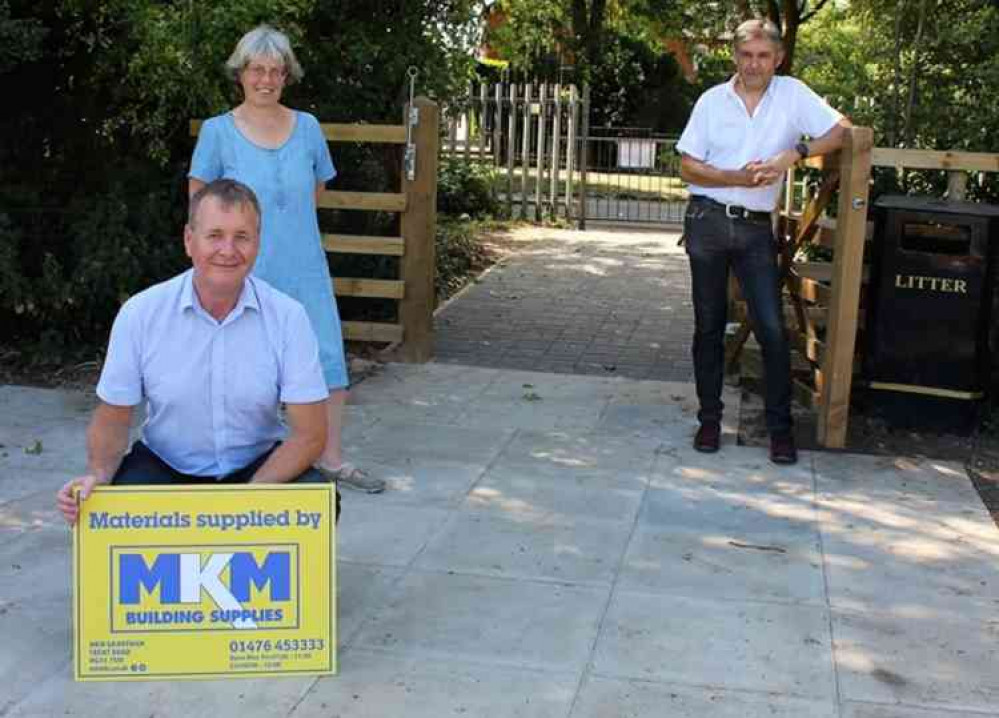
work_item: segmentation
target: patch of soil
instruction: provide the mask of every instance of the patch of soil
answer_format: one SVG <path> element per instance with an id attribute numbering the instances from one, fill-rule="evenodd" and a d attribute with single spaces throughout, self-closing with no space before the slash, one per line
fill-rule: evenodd
<path id="1" fill-rule="evenodd" d="M 857 388 L 852 394 L 845 452 L 864 454 L 930 458 L 962 463 L 990 513 L 999 527 L 999 430 L 980 420 L 976 428 L 966 435 L 930 426 L 919 426 L 917 416 L 908 427 L 902 426 L 880 411 L 876 399 Z M 769 446 L 765 422 L 762 382 L 758 378 L 742 377 L 740 381 L 741 397 L 738 437 L 738 444 L 752 446 Z M 795 424 L 795 438 L 800 449 L 828 451 L 817 444 L 816 416 L 796 402 L 792 407 Z"/>

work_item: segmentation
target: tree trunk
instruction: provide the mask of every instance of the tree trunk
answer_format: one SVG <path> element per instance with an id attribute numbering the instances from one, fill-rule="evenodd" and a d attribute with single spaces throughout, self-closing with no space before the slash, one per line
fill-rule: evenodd
<path id="1" fill-rule="evenodd" d="M 888 131 L 887 135 L 888 145 L 892 147 L 897 146 L 900 125 L 901 74 L 902 30 L 902 23 L 906 0 L 898 0 L 896 11 L 894 34 L 894 52 L 892 60 L 892 95 L 891 99 L 892 107 L 888 123 Z"/>
<path id="2" fill-rule="evenodd" d="M 912 44 L 913 58 L 910 71 L 907 104 L 904 117 L 903 134 L 906 148 L 911 148 L 914 129 L 912 122 L 912 113 L 915 103 L 920 62 L 921 44 L 926 12 L 926 0 L 920 0 L 919 12 L 916 33 Z"/>

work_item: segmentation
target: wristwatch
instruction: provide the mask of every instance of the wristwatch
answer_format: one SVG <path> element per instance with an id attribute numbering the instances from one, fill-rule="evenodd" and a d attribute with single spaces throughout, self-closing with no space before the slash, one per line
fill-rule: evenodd
<path id="1" fill-rule="evenodd" d="M 794 148 L 799 154 L 802 160 L 806 159 L 809 156 L 810 152 L 807 142 L 802 141 L 795 144 Z"/>

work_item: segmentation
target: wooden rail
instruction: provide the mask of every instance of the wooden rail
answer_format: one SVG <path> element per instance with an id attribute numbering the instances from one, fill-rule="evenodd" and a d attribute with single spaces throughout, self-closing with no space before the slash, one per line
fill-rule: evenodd
<path id="1" fill-rule="evenodd" d="M 412 128 L 412 139 L 416 148 L 415 178 L 410 180 L 403 174 L 400 191 L 391 193 L 324 191 L 318 197 L 318 208 L 324 209 L 394 212 L 400 214 L 401 236 L 390 237 L 336 234 L 322 234 L 323 247 L 328 253 L 394 256 L 401 258 L 399 279 L 378 279 L 367 277 L 335 277 L 333 281 L 336 297 L 393 299 L 398 302 L 399 322 L 342 321 L 343 338 L 358 341 L 383 342 L 395 345 L 395 356 L 404 361 L 424 362 L 431 358 L 433 345 L 434 274 L 435 270 L 434 248 L 436 227 L 436 195 L 439 111 L 437 105 L 429 99 L 421 97 L 414 101 L 419 120 Z M 403 125 L 321 123 L 321 128 L 328 143 L 406 144 L 406 123 L 410 116 L 408 105 L 403 112 Z M 191 136 L 197 136 L 203 120 L 191 120 L 190 125 Z"/>
<path id="2" fill-rule="evenodd" d="M 825 157 L 809 158 L 804 165 L 824 171 L 822 187 L 801 212 L 793 212 L 793 202 L 787 201 L 780 217 L 781 233 L 791 238 L 784 259 L 809 242 L 833 249 L 833 262 L 794 262 L 787 265 L 789 281 L 785 282 L 798 318 L 798 327 L 788 333 L 791 346 L 812 368 L 812 383 L 793 380 L 794 397 L 817 411 L 819 444 L 829 447 L 845 446 L 852 380 L 859 367 L 856 346 L 858 328 L 863 328 L 863 318 L 860 314 L 863 284 L 868 280 L 867 268 L 863 267 L 864 244 L 873 235 L 873 222 L 868 220 L 871 167 L 946 171 L 948 175 L 948 198 L 963 199 L 969 173 L 999 172 L 999 154 L 883 148 L 873 147 L 873 132 L 868 128 L 853 128 L 847 134 L 841 151 Z M 823 214 L 838 186 L 837 220 Z M 759 364 L 759 357 L 752 353 L 747 355 L 750 367 Z M 745 322 L 745 311 L 734 314 Z M 749 334 L 740 328 L 737 339 Z M 793 174 L 788 179 L 788 192 L 793 184 Z"/>

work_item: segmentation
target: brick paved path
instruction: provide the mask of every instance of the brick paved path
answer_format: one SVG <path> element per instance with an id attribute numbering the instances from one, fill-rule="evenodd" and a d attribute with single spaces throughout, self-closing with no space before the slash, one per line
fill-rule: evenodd
<path id="1" fill-rule="evenodd" d="M 438 312 L 436 323 L 436 362 L 490 367 L 674 381 L 693 381 L 690 344 L 693 328 L 688 266 L 682 247 L 677 247 L 678 231 L 600 230 L 577 231 L 523 226 L 511 234 L 521 248 Z"/>

